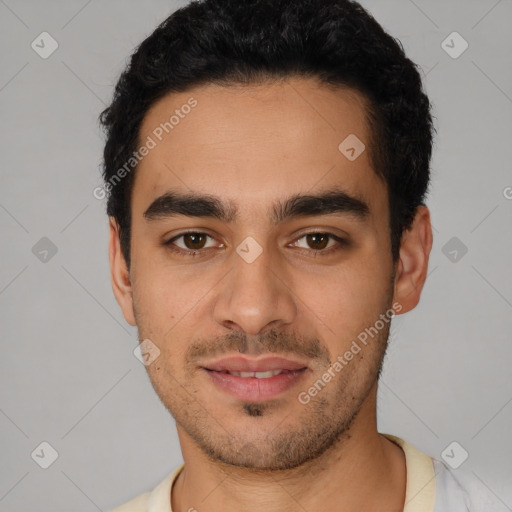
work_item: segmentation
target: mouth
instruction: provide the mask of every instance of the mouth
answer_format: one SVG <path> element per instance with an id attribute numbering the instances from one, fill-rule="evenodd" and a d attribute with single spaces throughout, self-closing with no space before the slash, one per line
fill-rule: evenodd
<path id="1" fill-rule="evenodd" d="M 228 371 L 224 370 L 219 372 L 239 377 L 246 378 L 253 378 L 264 379 L 272 377 L 279 375 L 283 373 L 290 373 L 291 370 L 280 369 L 282 370 L 273 370 L 253 372 L 235 371 Z M 214 369 L 209 371 L 215 371 Z"/>
<path id="2" fill-rule="evenodd" d="M 201 369 L 205 371 L 208 377 L 217 389 L 241 400 L 255 402 L 268 400 L 279 397 L 296 385 L 302 380 L 309 369 L 305 363 L 280 357 L 266 357 L 255 359 L 239 356 L 232 356 L 201 365 Z"/>

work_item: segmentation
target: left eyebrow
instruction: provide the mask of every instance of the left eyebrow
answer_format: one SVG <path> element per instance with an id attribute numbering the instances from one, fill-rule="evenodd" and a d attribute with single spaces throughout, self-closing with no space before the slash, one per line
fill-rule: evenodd
<path id="1" fill-rule="evenodd" d="M 338 188 L 333 188 L 314 194 L 296 194 L 285 199 L 277 201 L 270 209 L 270 221 L 274 224 L 281 223 L 292 218 L 333 214 L 352 217 L 357 220 L 365 220 L 371 212 L 368 204 L 360 198 L 355 197 Z M 177 191 L 169 191 L 154 200 L 145 211 L 143 215 L 147 221 L 154 221 L 181 215 L 191 217 L 197 217 L 214 218 L 227 223 L 237 222 L 238 214 L 238 208 L 231 202 L 215 196 L 195 193 L 181 193 Z"/>
<path id="2" fill-rule="evenodd" d="M 346 192 L 337 188 L 333 188 L 313 195 L 305 195 L 297 194 L 290 197 L 283 202 L 279 201 L 273 206 L 271 219 L 274 224 L 277 224 L 291 218 L 310 216 L 317 216 L 333 214 L 352 217 L 357 220 L 364 220 L 369 216 L 370 210 L 368 205 L 364 200 L 350 195 Z"/>

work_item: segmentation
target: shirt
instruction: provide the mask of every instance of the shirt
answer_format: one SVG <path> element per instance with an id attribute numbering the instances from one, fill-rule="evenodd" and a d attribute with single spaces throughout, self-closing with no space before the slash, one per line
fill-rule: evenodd
<path id="1" fill-rule="evenodd" d="M 472 475 L 459 469 L 453 470 L 441 460 L 429 456 L 419 451 L 412 445 L 400 438 L 389 434 L 381 434 L 402 448 L 405 454 L 406 470 L 406 492 L 403 512 L 511 512 L 509 508 L 479 480 Z M 166 476 L 153 490 L 140 495 L 109 512 L 172 512 L 170 496 L 172 487 L 178 475 L 185 466 L 182 464 Z"/>

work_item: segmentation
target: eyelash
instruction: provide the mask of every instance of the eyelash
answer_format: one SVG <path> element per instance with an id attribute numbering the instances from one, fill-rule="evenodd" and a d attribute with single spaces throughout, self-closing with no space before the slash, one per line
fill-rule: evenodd
<path id="1" fill-rule="evenodd" d="M 325 235 L 339 243 L 331 248 L 318 250 L 312 249 L 302 249 L 306 251 L 312 251 L 315 257 L 319 255 L 324 256 L 334 253 L 348 246 L 349 244 L 347 240 L 328 232 L 320 231 L 316 231 L 303 234 L 294 241 L 296 242 L 309 235 Z M 186 250 L 175 246 L 173 242 L 182 237 L 189 234 L 204 235 L 213 239 L 213 237 L 207 233 L 196 231 L 187 231 L 175 236 L 169 240 L 163 243 L 169 250 L 180 255 L 193 257 L 212 248 L 194 250 Z"/>

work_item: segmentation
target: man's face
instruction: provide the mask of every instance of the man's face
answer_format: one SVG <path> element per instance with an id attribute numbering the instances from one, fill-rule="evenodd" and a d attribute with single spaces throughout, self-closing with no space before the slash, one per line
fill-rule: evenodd
<path id="1" fill-rule="evenodd" d="M 260 468 L 290 468 L 321 454 L 346 432 L 358 414 L 370 422 L 371 407 L 365 407 L 374 391 L 386 346 L 390 320 L 377 322 L 393 303 L 394 287 L 390 243 L 387 187 L 372 170 L 368 146 L 370 142 L 363 97 L 351 89 L 332 91 L 307 79 L 294 79 L 282 84 L 236 87 L 207 86 L 163 97 L 146 115 L 139 135 L 141 145 L 150 137 L 157 143 L 138 165 L 132 198 L 131 262 L 129 291 L 121 302 L 126 320 L 138 327 L 140 340 L 149 339 L 161 353 L 147 368 L 154 389 L 176 420 L 181 441 L 192 442 L 214 459 L 241 466 Z M 173 215 L 169 207 L 179 201 L 156 200 L 167 193 L 215 198 L 226 213 L 223 219 L 213 207 L 196 200 Z M 287 204 L 290 197 L 321 196 L 334 189 L 347 195 L 341 196 Z M 179 109 L 180 116 L 168 134 L 157 128 Z M 377 331 L 363 344 L 359 335 L 372 327 Z M 317 383 L 330 367 L 331 380 L 323 385 Z M 360 148 L 353 134 L 368 147 L 357 157 Z M 181 108 L 192 98 L 198 102 L 193 108 Z M 336 361 L 344 361 L 341 370 L 329 366 Z M 284 370 L 281 374 L 251 373 Z M 348 137 L 348 147 L 338 145 Z"/>

